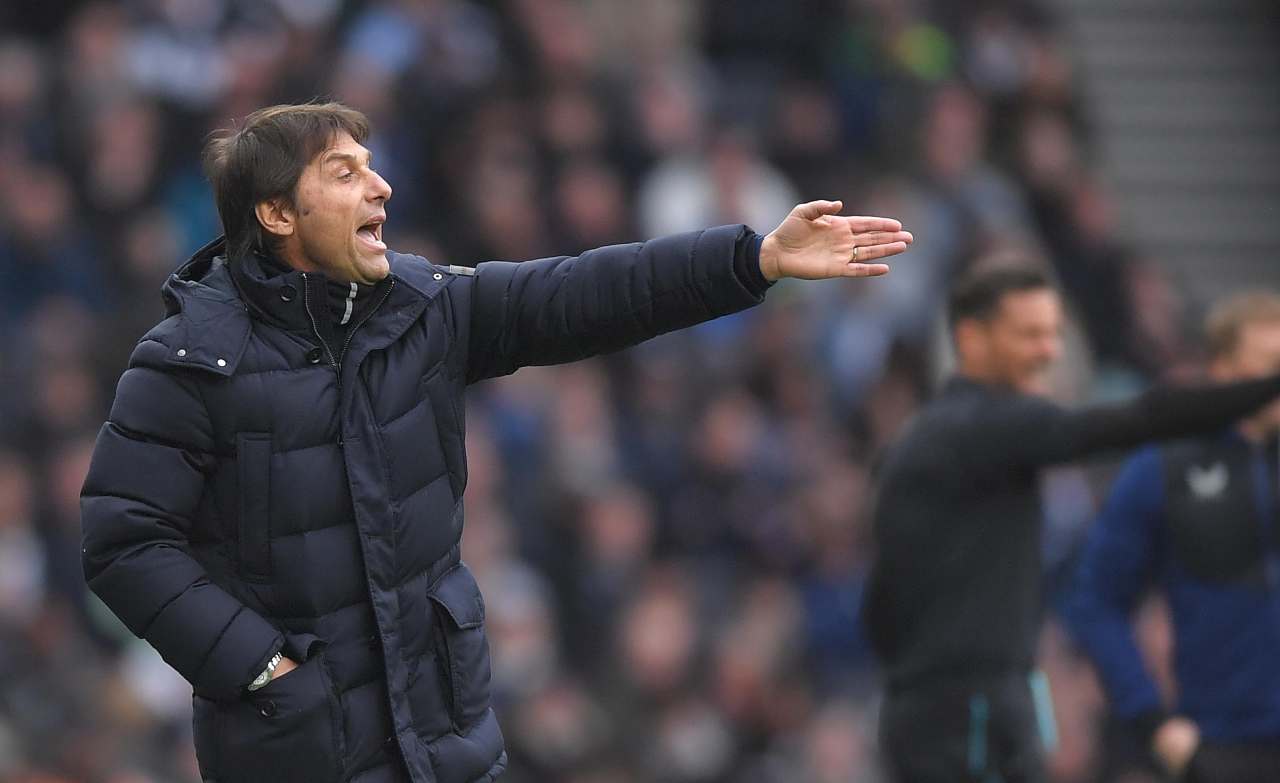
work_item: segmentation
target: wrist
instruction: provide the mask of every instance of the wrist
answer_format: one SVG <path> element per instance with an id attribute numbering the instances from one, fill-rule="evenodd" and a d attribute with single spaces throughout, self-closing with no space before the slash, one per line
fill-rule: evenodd
<path id="1" fill-rule="evenodd" d="M 1154 708 L 1142 712 L 1130 719 L 1130 724 L 1144 748 L 1151 748 L 1156 733 L 1163 724 L 1173 715 L 1163 708 Z"/>
<path id="2" fill-rule="evenodd" d="M 760 270 L 766 280 L 772 283 L 778 281 L 782 276 L 779 266 L 779 252 L 777 240 L 773 232 L 764 237 L 760 247 L 759 258 Z"/>
<path id="3" fill-rule="evenodd" d="M 247 686 L 247 690 L 251 692 L 259 689 L 263 687 L 273 679 L 276 670 L 284 659 L 282 651 L 278 651 L 272 655 L 265 667 L 251 683 Z"/>

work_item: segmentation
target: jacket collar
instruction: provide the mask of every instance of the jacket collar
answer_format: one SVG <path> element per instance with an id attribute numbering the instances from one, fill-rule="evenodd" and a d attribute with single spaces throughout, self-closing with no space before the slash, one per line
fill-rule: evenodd
<path id="1" fill-rule="evenodd" d="M 967 376 L 958 373 L 951 376 L 943 385 L 942 392 L 944 396 L 959 396 L 979 394 L 988 394 L 998 392 L 999 388 L 976 380 Z"/>
<path id="2" fill-rule="evenodd" d="M 248 305 L 252 314 L 259 319 L 293 332 L 310 335 L 313 330 L 311 314 L 318 319 L 327 317 L 326 293 L 323 276 L 290 269 L 280 272 L 269 268 L 259 256 L 251 254 L 230 263 L 231 277 L 241 296 Z"/>
<path id="3" fill-rule="evenodd" d="M 942 394 L 949 397 L 954 396 L 987 396 L 1010 397 L 1027 397 L 1025 393 L 1009 386 L 981 381 L 971 377 L 956 373 L 949 378 L 942 387 Z"/>
<path id="4" fill-rule="evenodd" d="M 271 276 L 254 256 L 227 263 L 225 237 L 219 237 L 200 249 L 168 278 L 161 289 L 168 316 L 178 316 L 166 359 L 170 364 L 201 369 L 222 376 L 232 376 L 244 353 L 255 318 L 285 329 L 310 335 L 313 330 L 304 299 L 311 295 L 313 308 L 324 308 L 324 283 L 321 276 L 294 270 Z M 393 331 L 399 333 L 454 276 L 423 258 L 388 251 L 392 279 L 396 280 L 394 295 L 383 308 L 405 317 L 397 317 Z M 322 309 L 316 311 L 316 317 L 326 317 Z"/>

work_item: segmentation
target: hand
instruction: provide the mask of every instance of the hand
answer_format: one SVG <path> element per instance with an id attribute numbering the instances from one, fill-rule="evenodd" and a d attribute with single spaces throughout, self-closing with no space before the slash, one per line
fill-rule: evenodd
<path id="1" fill-rule="evenodd" d="M 888 273 L 887 264 L 871 262 L 904 252 L 914 239 L 910 232 L 903 231 L 899 221 L 890 218 L 841 216 L 837 214 L 843 207 L 842 201 L 813 201 L 796 206 L 778 227 L 764 238 L 760 254 L 761 269 L 766 279 L 772 281 L 785 277 L 808 279 L 879 276 Z"/>
<path id="2" fill-rule="evenodd" d="M 1174 778 L 1180 778 L 1185 772 L 1200 743 L 1200 735 L 1197 725 L 1191 720 L 1181 717 L 1171 717 L 1161 724 L 1154 734 L 1152 740 L 1152 749 L 1157 759 Z"/>
<path id="3" fill-rule="evenodd" d="M 272 681 L 280 678 L 298 667 L 298 663 L 287 657 L 283 657 L 272 674 Z"/>

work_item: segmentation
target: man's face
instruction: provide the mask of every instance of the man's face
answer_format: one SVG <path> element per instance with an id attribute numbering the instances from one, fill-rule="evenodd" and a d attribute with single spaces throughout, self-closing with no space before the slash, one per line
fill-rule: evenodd
<path id="1" fill-rule="evenodd" d="M 297 185 L 293 215 L 293 233 L 285 237 L 284 256 L 293 267 L 307 271 L 319 271 L 337 281 L 372 284 L 386 277 L 389 271 L 385 245 L 382 240 L 382 225 L 385 220 L 385 203 L 391 196 L 392 188 L 371 166 L 371 153 L 345 132 L 336 135 L 331 145 L 306 166 Z"/>
<path id="2" fill-rule="evenodd" d="M 961 340 L 962 360 L 971 366 L 983 380 L 1011 387 L 1024 393 L 1044 395 L 1049 392 L 1047 372 L 1062 353 L 1062 308 L 1060 299 L 1056 292 L 1046 288 L 1011 292 L 1003 296 L 995 314 L 987 321 L 972 319 L 965 324 L 965 333 Z"/>
<path id="3" fill-rule="evenodd" d="M 1235 350 L 1214 362 L 1213 373 L 1216 378 L 1226 381 L 1263 378 L 1280 372 L 1280 322 L 1260 321 L 1244 324 L 1240 331 Z M 1250 420 L 1266 431 L 1280 430 L 1280 401 L 1276 401 Z"/>

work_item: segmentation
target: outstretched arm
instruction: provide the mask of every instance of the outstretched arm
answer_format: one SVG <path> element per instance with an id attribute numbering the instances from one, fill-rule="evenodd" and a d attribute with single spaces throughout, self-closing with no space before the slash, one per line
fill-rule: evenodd
<path id="1" fill-rule="evenodd" d="M 466 375 L 469 382 L 509 373 L 522 366 L 566 362 L 630 346 L 660 334 L 742 310 L 761 301 L 769 284 L 783 276 L 810 279 L 877 276 L 889 270 L 880 260 L 904 251 L 913 238 L 893 219 L 839 217 L 840 202 L 819 201 L 798 205 L 775 231 L 762 238 L 745 226 L 725 226 L 637 243 L 599 248 L 575 257 L 556 257 L 521 263 L 491 262 L 480 264 L 462 296 L 470 308 Z"/>
<path id="2" fill-rule="evenodd" d="M 1035 467 L 1069 461 L 1105 451 L 1137 447 L 1144 443 L 1190 436 L 1222 429 L 1260 409 L 1280 395 L 1280 374 L 1261 379 L 1185 387 L 1156 387 L 1128 402 L 1089 406 L 1073 410 L 1062 408 L 1046 400 L 1019 398 L 1010 404 L 991 408 L 988 415 L 973 422 L 975 445 L 980 447 L 973 459 L 984 467 L 998 471 L 1018 466 Z"/>

